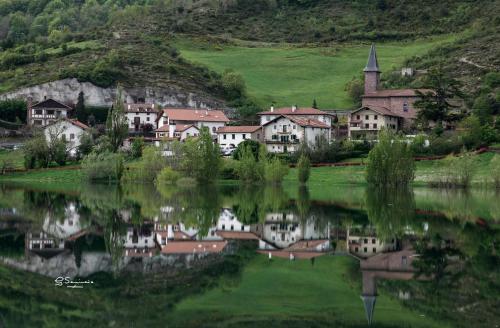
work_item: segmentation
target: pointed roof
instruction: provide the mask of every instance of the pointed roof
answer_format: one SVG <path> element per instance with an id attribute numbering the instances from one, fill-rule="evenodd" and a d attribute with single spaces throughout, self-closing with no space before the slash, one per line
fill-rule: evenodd
<path id="1" fill-rule="evenodd" d="M 44 108 L 57 109 L 61 109 L 72 110 L 72 108 L 71 107 L 64 104 L 51 98 L 48 98 L 32 106 L 32 108 Z"/>
<path id="2" fill-rule="evenodd" d="M 369 55 L 367 64 L 364 70 L 364 72 L 380 72 L 380 71 L 377 58 L 376 49 L 374 44 L 371 45 L 370 53 Z"/>
<path id="3" fill-rule="evenodd" d="M 362 295 L 361 298 L 363 300 L 365 311 L 366 317 L 368 322 L 368 326 L 372 324 L 373 316 L 376 300 L 376 296 L 374 296 Z"/>

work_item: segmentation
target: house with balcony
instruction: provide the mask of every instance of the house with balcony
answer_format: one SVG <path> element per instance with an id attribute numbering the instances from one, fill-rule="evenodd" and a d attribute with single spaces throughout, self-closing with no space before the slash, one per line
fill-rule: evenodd
<path id="1" fill-rule="evenodd" d="M 267 122 L 262 126 L 264 138 L 263 142 L 269 152 L 280 153 L 294 152 L 298 150 L 301 143 L 305 143 L 313 148 L 318 141 L 323 140 L 330 143 L 331 137 L 331 125 L 313 118 L 284 115 L 280 115 L 272 120 Z"/>
<path id="2" fill-rule="evenodd" d="M 157 122 L 157 128 L 161 130 L 164 126 L 168 126 L 169 137 L 173 138 L 176 131 L 178 131 L 177 125 L 184 127 L 192 125 L 200 130 L 204 127 L 208 128 L 214 138 L 216 138 L 218 129 L 225 126 L 229 121 L 224 112 L 220 110 L 200 109 L 194 109 L 166 108 L 158 115 Z"/>
<path id="3" fill-rule="evenodd" d="M 50 98 L 49 98 L 33 105 L 30 98 L 28 99 L 27 106 L 27 124 L 30 125 L 42 127 L 53 123 L 59 119 L 66 118 L 68 117 L 73 108 L 67 105 Z"/>
<path id="4" fill-rule="evenodd" d="M 353 140 L 362 139 L 376 139 L 380 130 L 384 128 L 387 130 L 398 131 L 402 127 L 403 121 L 402 117 L 384 108 L 371 106 L 372 107 L 362 107 L 356 110 L 352 111 L 348 117 L 348 137 Z"/>
<path id="5" fill-rule="evenodd" d="M 141 103 L 132 104 L 128 103 L 130 104 L 125 104 L 125 114 L 127 118 L 129 127 L 129 133 L 136 133 L 155 130 L 157 127 L 158 108 L 155 108 L 155 104 Z"/>
<path id="6" fill-rule="evenodd" d="M 333 120 L 334 122 L 335 115 L 320 110 L 315 108 L 300 108 L 295 105 L 291 107 L 279 108 L 275 108 L 272 105 L 268 111 L 259 112 L 257 115 L 260 117 L 260 122 L 261 126 L 262 126 L 280 116 L 285 115 L 302 119 L 311 119 L 319 121 L 331 127 Z"/>
<path id="7" fill-rule="evenodd" d="M 226 126 L 220 127 L 217 131 L 217 138 L 218 142 L 221 147 L 227 147 L 236 148 L 242 142 L 246 140 L 253 140 L 261 142 L 263 135 L 261 126 Z"/>

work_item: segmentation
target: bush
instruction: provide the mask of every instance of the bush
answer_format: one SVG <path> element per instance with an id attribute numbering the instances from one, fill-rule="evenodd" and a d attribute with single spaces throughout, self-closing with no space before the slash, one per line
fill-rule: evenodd
<path id="1" fill-rule="evenodd" d="M 94 141 L 92 135 L 89 133 L 83 133 L 80 137 L 80 144 L 78 147 L 77 152 L 77 156 L 78 158 L 82 158 L 91 153 L 92 150 L 94 145 Z"/>
<path id="2" fill-rule="evenodd" d="M 24 144 L 24 165 L 26 169 L 41 168 L 48 167 L 51 160 L 51 155 L 49 147 L 43 134 L 40 134 L 35 136 Z"/>
<path id="3" fill-rule="evenodd" d="M 121 179 L 123 172 L 123 156 L 119 154 L 107 152 L 103 153 L 97 153 L 93 152 L 85 157 L 82 163 L 82 171 L 87 180 L 92 181 L 106 181 L 110 182 L 112 181 L 117 182 Z"/>
<path id="4" fill-rule="evenodd" d="M 254 155 L 255 159 L 258 159 L 259 153 L 259 151 L 261 144 L 255 140 L 247 139 L 239 144 L 233 154 L 233 158 L 236 160 L 239 160 L 241 156 L 243 149 L 247 148 L 249 147 Z"/>
<path id="5" fill-rule="evenodd" d="M 297 165 L 298 175 L 298 179 L 301 184 L 305 184 L 309 180 L 310 174 L 310 161 L 308 157 L 304 155 L 302 155 L 299 160 Z"/>
<path id="6" fill-rule="evenodd" d="M 158 148 L 151 146 L 144 148 L 142 159 L 138 163 L 132 167 L 128 168 L 125 172 L 122 179 L 123 181 L 146 182 L 153 182 L 156 178 L 159 173 L 163 168 L 167 166 L 166 160 L 161 154 Z"/>
<path id="7" fill-rule="evenodd" d="M 233 160 L 224 160 L 220 174 L 220 178 L 224 180 L 237 180 L 238 178 L 237 170 L 238 162 Z"/>
<path id="8" fill-rule="evenodd" d="M 500 155 L 497 154 L 491 159 L 490 164 L 490 170 L 494 186 L 497 188 L 500 188 Z"/>
<path id="9" fill-rule="evenodd" d="M 436 165 L 442 164 L 441 173 L 438 181 L 433 181 L 429 184 L 433 186 L 444 187 L 448 188 L 455 187 L 467 188 L 470 186 L 477 167 L 475 159 L 472 154 L 463 152 L 460 156 L 453 156 L 451 155 L 445 158 L 442 162 Z"/>
<path id="10" fill-rule="evenodd" d="M 409 145 L 406 142 L 390 131 L 382 130 L 379 134 L 379 142 L 370 152 L 368 156 L 368 163 L 366 171 L 367 177 L 367 182 L 374 185 L 408 185 L 413 181 L 415 173 L 415 165 L 412 152 Z"/>
<path id="11" fill-rule="evenodd" d="M 156 184 L 159 185 L 174 185 L 180 177 L 180 174 L 168 166 L 163 168 L 157 176 L 156 180 Z"/>
<path id="12" fill-rule="evenodd" d="M 58 165 L 62 166 L 66 165 L 66 162 L 68 158 L 67 145 L 66 141 L 61 139 L 57 139 L 51 144 L 50 148 L 51 155 L 51 159 L 57 163 Z"/>
<path id="13" fill-rule="evenodd" d="M 273 184 L 280 184 L 289 171 L 289 167 L 281 162 L 281 160 L 277 158 L 272 158 L 266 162 L 264 166 L 265 170 L 264 169 L 265 182 Z"/>
<path id="14" fill-rule="evenodd" d="M 207 127 L 201 129 L 199 137 L 195 139 L 188 139 L 183 145 L 183 157 L 181 162 L 181 166 L 186 175 L 194 178 L 199 182 L 213 182 L 218 177 L 222 162 L 221 159 L 219 146 L 213 142 L 211 134 Z"/>
<path id="15" fill-rule="evenodd" d="M 256 161 L 258 156 L 255 156 L 251 145 L 248 144 L 243 146 L 240 152 L 239 158 L 240 158 L 236 167 L 236 171 L 238 178 L 242 181 L 247 183 L 258 182 L 263 179 L 263 168 L 262 161 L 260 162 Z"/>
<path id="16" fill-rule="evenodd" d="M 132 143 L 131 148 L 131 157 L 135 159 L 140 158 L 142 155 L 143 150 L 144 146 L 144 138 L 140 137 L 142 138 L 135 138 Z"/>

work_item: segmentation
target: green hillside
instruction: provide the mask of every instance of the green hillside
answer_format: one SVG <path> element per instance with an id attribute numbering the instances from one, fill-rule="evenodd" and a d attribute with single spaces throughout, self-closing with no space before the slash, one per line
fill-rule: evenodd
<path id="1" fill-rule="evenodd" d="M 261 107 L 269 107 L 273 102 L 277 106 L 290 106 L 294 104 L 301 106 L 310 106 L 315 98 L 319 107 L 331 109 L 348 108 L 352 106 L 352 102 L 345 89 L 345 84 L 353 78 L 361 75 L 367 59 L 369 44 L 363 43 L 317 47 L 294 46 L 290 44 L 259 44 L 250 46 L 246 43 L 223 45 L 211 44 L 201 41 L 178 41 L 176 45 L 184 58 L 195 63 L 200 63 L 219 73 L 227 69 L 231 69 L 242 75 L 247 85 L 248 93 Z M 401 67 L 408 58 L 425 54 L 436 46 L 452 42 L 457 37 L 450 35 L 406 42 L 393 42 L 377 44 L 377 52 L 382 70 L 387 72 Z"/>

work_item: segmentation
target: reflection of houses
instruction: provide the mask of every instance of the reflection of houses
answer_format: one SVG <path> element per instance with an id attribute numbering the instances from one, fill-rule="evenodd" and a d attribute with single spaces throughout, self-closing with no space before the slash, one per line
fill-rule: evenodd
<path id="1" fill-rule="evenodd" d="M 44 231 L 53 236 L 55 236 L 61 239 L 69 239 L 67 238 L 75 239 L 75 237 L 80 235 L 85 232 L 85 228 L 80 220 L 80 216 L 77 212 L 74 204 L 71 204 L 65 208 L 65 216 L 64 220 L 59 220 L 48 217 L 44 220 L 43 227 L 43 231 Z"/>
<path id="2" fill-rule="evenodd" d="M 416 255 L 414 251 L 410 249 L 407 249 L 402 251 L 389 253 L 379 254 L 365 260 L 360 260 L 360 266 L 362 274 L 362 293 L 361 297 L 363 301 L 368 322 L 370 325 L 372 323 L 377 294 L 376 284 L 378 279 L 397 280 L 410 280 L 414 278 L 415 268 L 411 265 Z M 407 293 L 403 292 L 404 297 L 408 297 Z"/>
<path id="3" fill-rule="evenodd" d="M 162 254 L 207 254 L 222 253 L 227 250 L 228 242 L 226 241 L 172 241 L 168 242 L 166 246 L 162 248 Z"/>
<path id="4" fill-rule="evenodd" d="M 391 251 L 395 251 L 397 248 L 397 240 L 393 238 L 387 241 L 377 237 L 374 231 L 371 231 L 367 229 L 359 229 L 347 229 L 347 236 L 346 240 L 347 244 L 347 249 L 350 253 L 359 257 L 365 258 L 370 257 L 379 253 Z"/>
<path id="5" fill-rule="evenodd" d="M 261 229 L 260 236 L 266 244 L 265 248 L 273 247 L 274 248 L 287 248 L 292 244 L 302 240 L 329 239 L 329 227 L 328 225 L 322 228 L 312 221 L 300 222 L 298 216 L 292 213 L 270 213 L 266 215 L 266 219 Z M 263 247 L 265 245 L 261 243 Z"/>
<path id="6" fill-rule="evenodd" d="M 126 238 L 124 243 L 125 253 L 126 256 L 137 257 L 151 257 L 155 249 L 155 240 L 153 234 L 153 224 L 144 224 L 139 227 L 128 227 L 125 239 Z"/>
<path id="7" fill-rule="evenodd" d="M 37 232 L 31 232 L 26 233 L 26 241 L 25 243 L 26 255 L 28 258 L 31 252 L 42 257 L 46 258 L 50 258 L 59 254 L 65 251 L 65 244 L 64 240 L 50 235 L 43 231 Z"/>

